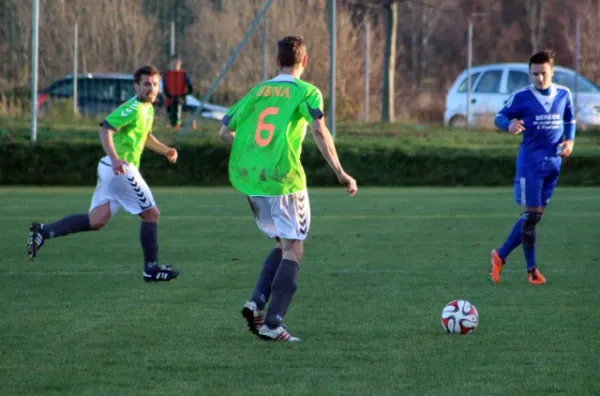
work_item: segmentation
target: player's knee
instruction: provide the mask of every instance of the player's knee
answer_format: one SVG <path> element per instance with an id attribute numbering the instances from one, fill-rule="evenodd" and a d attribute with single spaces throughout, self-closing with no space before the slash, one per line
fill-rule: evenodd
<path id="1" fill-rule="evenodd" d="M 90 230 L 93 231 L 97 231 L 104 227 L 107 224 L 110 217 L 106 218 L 96 219 L 93 222 L 90 218 Z"/>
<path id="2" fill-rule="evenodd" d="M 109 204 L 107 204 L 100 207 L 93 209 L 89 214 L 90 230 L 95 231 L 99 230 L 105 226 L 109 221 L 111 216 L 111 212 Z"/>
<path id="3" fill-rule="evenodd" d="M 285 259 L 294 261 L 299 264 L 303 257 L 304 252 L 303 251 L 303 245 L 302 241 L 298 240 L 282 240 L 282 258 Z"/>
<path id="4" fill-rule="evenodd" d="M 292 250 L 283 250 L 282 254 L 282 258 L 284 259 L 293 261 L 299 264 L 300 264 L 301 261 L 303 256 L 303 252 L 300 252 Z"/>
<path id="5" fill-rule="evenodd" d="M 537 224 L 541 221 L 542 213 L 536 212 L 524 212 L 522 216 L 523 220 L 522 231 L 522 237 L 523 245 L 527 247 L 532 247 L 535 243 L 536 231 L 535 229 Z"/>
<path id="6" fill-rule="evenodd" d="M 158 208 L 159 207 L 154 206 L 150 208 L 141 213 L 140 216 L 141 217 L 143 221 L 148 222 L 157 223 L 160 217 L 160 212 Z"/>

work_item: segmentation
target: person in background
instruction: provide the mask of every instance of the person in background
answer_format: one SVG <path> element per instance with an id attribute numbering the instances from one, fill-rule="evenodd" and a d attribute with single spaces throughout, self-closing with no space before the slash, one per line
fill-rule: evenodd
<path id="1" fill-rule="evenodd" d="M 183 105 L 185 102 L 185 97 L 193 92 L 193 86 L 187 74 L 182 68 L 182 61 L 180 57 L 174 56 L 171 61 L 171 66 L 164 76 L 164 93 L 166 97 L 166 106 L 169 118 L 169 123 L 171 127 L 179 128 L 181 125 L 181 121 Z"/>

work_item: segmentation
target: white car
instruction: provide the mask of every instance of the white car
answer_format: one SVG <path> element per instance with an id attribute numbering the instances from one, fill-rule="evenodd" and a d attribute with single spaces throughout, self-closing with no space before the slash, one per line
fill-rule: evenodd
<path id="1" fill-rule="evenodd" d="M 221 121 L 225 115 L 229 110 L 229 108 L 209 103 L 206 103 L 202 108 L 200 115 L 204 118 L 216 120 Z M 200 107 L 201 101 L 191 95 L 186 95 L 186 107 L 193 111 Z"/>
<path id="2" fill-rule="evenodd" d="M 493 120 L 498 111 L 504 106 L 511 93 L 530 84 L 529 69 L 528 63 L 502 63 L 476 66 L 471 68 L 471 84 L 470 109 L 471 115 L 469 125 L 476 126 L 493 127 Z M 577 81 L 577 94 L 575 84 L 575 71 L 555 65 L 553 82 L 567 87 L 571 90 L 572 96 L 577 108 L 577 115 L 578 129 L 600 126 L 600 87 L 580 75 Z M 467 119 L 467 70 L 464 70 L 458 77 L 447 94 L 444 121 L 445 126 L 465 126 Z"/>

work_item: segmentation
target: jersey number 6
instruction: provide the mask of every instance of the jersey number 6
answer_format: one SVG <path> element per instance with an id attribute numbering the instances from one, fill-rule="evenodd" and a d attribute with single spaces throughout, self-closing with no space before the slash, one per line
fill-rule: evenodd
<path id="1" fill-rule="evenodd" d="M 265 117 L 272 115 L 277 115 L 279 112 L 279 108 L 275 107 L 268 107 L 261 112 L 259 116 L 257 127 L 255 133 L 255 141 L 260 147 L 264 147 L 268 145 L 272 140 L 275 128 L 275 125 L 264 121 Z M 265 139 L 260 134 L 264 131 L 268 131 L 268 135 Z"/>

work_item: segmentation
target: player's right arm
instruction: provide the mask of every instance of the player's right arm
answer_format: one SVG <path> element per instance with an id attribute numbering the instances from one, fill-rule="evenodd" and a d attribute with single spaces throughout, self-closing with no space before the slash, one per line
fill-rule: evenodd
<path id="1" fill-rule="evenodd" d="M 99 133 L 102 146 L 106 154 L 111 160 L 112 167 L 114 174 L 125 174 L 124 165 L 128 164 L 125 161 L 119 159 L 115 149 L 113 139 L 113 134 L 116 132 L 108 127 L 102 126 Z"/>
<path id="2" fill-rule="evenodd" d="M 496 116 L 494 120 L 495 125 L 498 129 L 506 131 L 514 135 L 518 134 L 525 130 L 523 121 L 520 119 L 521 116 L 518 105 L 514 102 L 519 99 L 517 99 L 517 93 L 513 93 L 507 101 L 505 105 Z"/>
<path id="3" fill-rule="evenodd" d="M 122 127 L 136 120 L 139 114 L 138 109 L 139 102 L 135 101 L 131 102 L 127 102 L 119 107 L 105 118 L 105 119 L 100 125 L 99 137 L 103 148 L 107 156 L 111 159 L 112 169 L 115 174 L 125 174 L 124 166 L 128 164 L 126 161 L 119 158 L 114 146 L 113 135 Z"/>

